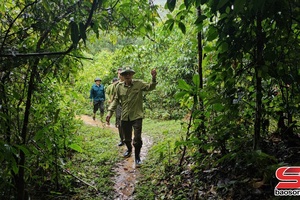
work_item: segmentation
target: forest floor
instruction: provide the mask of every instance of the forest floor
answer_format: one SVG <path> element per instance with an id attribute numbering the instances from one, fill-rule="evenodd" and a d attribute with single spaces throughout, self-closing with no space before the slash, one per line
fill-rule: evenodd
<path id="1" fill-rule="evenodd" d="M 80 151 L 71 151 L 68 155 L 69 161 L 65 162 L 63 166 L 66 179 L 70 184 L 65 187 L 54 188 L 53 183 L 47 180 L 35 187 L 31 200 L 39 199 L 100 200 L 168 199 L 177 200 L 187 199 L 191 200 L 222 199 L 233 200 L 237 199 L 254 200 L 282 199 L 274 196 L 274 188 L 279 181 L 275 178 L 275 170 L 282 165 L 293 166 L 299 166 L 300 160 L 300 135 L 286 141 L 279 138 L 264 141 L 263 149 L 256 151 L 248 151 L 250 143 L 244 142 L 242 147 L 237 151 L 221 157 L 218 152 L 203 152 L 204 157 L 192 158 L 187 151 L 183 164 L 179 166 L 179 161 L 182 157 L 182 151 L 176 149 L 176 141 L 181 141 L 184 134 L 182 126 L 178 121 L 168 121 L 147 119 L 143 120 L 143 146 L 141 154 L 143 165 L 139 168 L 135 168 L 134 156 L 123 158 L 123 153 L 127 150 L 125 146 L 118 147 L 119 138 L 118 131 L 114 124 L 107 125 L 98 119 L 94 120 L 89 115 L 80 115 L 76 137 L 72 142 L 80 146 Z M 59 179 L 63 187 L 64 179 Z M 288 199 L 299 199 L 299 197 L 291 197 Z"/>
<path id="2" fill-rule="evenodd" d="M 138 181 L 140 174 L 140 169 L 135 167 L 135 163 L 134 156 L 128 157 L 130 158 L 125 158 L 116 164 L 113 168 L 115 175 L 112 179 L 114 183 L 114 187 L 115 192 L 114 199 L 123 200 L 127 200 L 134 199 L 134 194 L 135 186 Z M 118 129 L 112 124 L 108 125 L 104 123 L 97 119 L 93 120 L 91 116 L 85 115 L 81 115 L 80 118 L 86 125 L 100 127 L 105 129 L 109 129 L 118 134 Z M 145 133 L 143 133 L 142 138 L 143 142 L 143 146 L 141 150 L 141 160 L 145 160 L 149 149 L 151 148 L 153 141 L 151 137 Z M 126 147 L 124 145 L 119 151 L 120 155 L 121 154 L 126 151 Z M 133 153 L 132 155 L 134 155 L 134 151 Z"/>
<path id="3" fill-rule="evenodd" d="M 76 195 L 71 199 L 85 199 L 89 200 L 102 199 L 128 200 L 139 199 L 234 199 L 273 199 L 276 180 L 274 176 L 274 172 L 279 166 L 278 161 L 295 165 L 299 163 L 299 144 L 295 145 L 297 148 L 289 146 L 289 149 L 283 141 L 274 143 L 270 142 L 264 142 L 263 151 L 246 151 L 251 142 L 245 143 L 238 152 L 234 152 L 225 157 L 220 157 L 219 153 L 203 153 L 206 159 L 200 160 L 201 166 L 197 166 L 192 158 L 187 154 L 182 166 L 178 168 L 178 162 L 182 155 L 176 148 L 176 141 L 180 141 L 184 134 L 181 124 L 175 121 L 157 121 L 149 119 L 145 119 L 143 123 L 143 145 L 141 157 L 144 162 L 141 168 L 135 168 L 134 156 L 127 158 L 123 158 L 123 154 L 126 150 L 126 146 L 118 147 L 117 145 L 119 141 L 118 131 L 113 123 L 109 126 L 97 119 L 94 121 L 89 115 L 81 115 L 80 118 L 84 124 L 78 134 L 80 140 L 79 144 L 83 147 L 83 153 L 74 155 L 74 159 L 72 163 L 75 168 L 73 172 L 78 174 L 97 189 L 92 191 L 93 187 L 86 187 L 86 184 L 80 184 L 76 185 Z M 278 157 L 284 157 L 284 159 L 277 160 Z M 293 149 L 295 152 L 289 152 Z"/>

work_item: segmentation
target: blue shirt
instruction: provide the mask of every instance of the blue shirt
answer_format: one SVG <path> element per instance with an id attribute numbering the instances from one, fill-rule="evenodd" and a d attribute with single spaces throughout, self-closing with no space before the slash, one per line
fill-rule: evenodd
<path id="1" fill-rule="evenodd" d="M 90 98 L 92 102 L 92 100 L 95 101 L 105 101 L 105 90 L 103 85 L 101 84 L 98 86 L 97 84 L 93 84 L 93 85 L 90 91 Z"/>

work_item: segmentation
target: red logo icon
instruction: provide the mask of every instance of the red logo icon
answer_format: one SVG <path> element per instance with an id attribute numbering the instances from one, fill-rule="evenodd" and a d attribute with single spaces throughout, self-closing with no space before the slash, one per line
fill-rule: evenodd
<path id="1" fill-rule="evenodd" d="M 275 174 L 277 179 L 281 181 L 276 185 L 275 189 L 279 189 L 277 190 L 284 189 L 300 189 L 300 166 L 292 166 L 288 167 L 281 167 L 277 169 Z"/>

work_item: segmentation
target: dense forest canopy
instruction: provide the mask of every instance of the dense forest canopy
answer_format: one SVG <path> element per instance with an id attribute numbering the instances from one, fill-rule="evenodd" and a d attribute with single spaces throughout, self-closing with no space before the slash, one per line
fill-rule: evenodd
<path id="1" fill-rule="evenodd" d="M 135 77 L 150 81 L 150 70 L 156 68 L 158 72 L 158 84 L 155 91 L 144 96 L 145 113 L 147 118 L 162 120 L 175 120 L 182 125 L 185 135 L 174 143 L 174 151 L 177 155 L 169 169 L 174 173 L 180 173 L 187 169 L 193 172 L 192 186 L 200 189 L 202 182 L 211 180 L 201 172 L 210 169 L 219 169 L 210 171 L 214 180 L 227 180 L 220 186 L 217 194 L 237 199 L 246 197 L 254 191 L 249 189 L 239 195 L 233 192 L 239 188 L 247 188 L 250 182 L 263 191 L 255 197 L 263 199 L 272 197 L 275 183 L 274 173 L 279 166 L 296 166 L 300 164 L 299 148 L 300 58 L 298 54 L 300 50 L 300 3 L 296 0 L 186 0 L 182 1 L 170 0 L 159 1 L 103 0 L 52 0 L 16 0 L 3 2 L 0 6 L 0 144 L 0 197 L 7 198 L 25 199 L 34 194 L 34 189 L 42 189 L 44 185 L 50 185 L 57 191 L 67 191 L 72 182 L 72 177 L 65 176 L 64 165 L 74 153 L 82 152 L 76 135 L 79 128 L 76 116 L 89 113 L 89 89 L 96 76 L 101 76 L 104 85 L 108 86 L 120 67 L 131 66 L 136 72 Z M 197 199 L 198 195 L 185 193 L 186 199 Z"/>

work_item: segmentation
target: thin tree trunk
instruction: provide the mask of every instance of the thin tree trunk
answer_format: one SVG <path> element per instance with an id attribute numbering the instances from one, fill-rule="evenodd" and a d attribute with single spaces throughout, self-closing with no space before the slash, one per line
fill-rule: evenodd
<path id="1" fill-rule="evenodd" d="M 27 135 L 29 118 L 32 100 L 32 96 L 34 91 L 35 83 L 35 77 L 37 73 L 37 66 L 39 62 L 39 59 L 37 59 L 34 64 L 31 72 L 28 87 L 26 103 L 24 118 L 23 123 L 21 135 L 22 143 L 22 145 L 26 145 L 27 141 Z M 22 200 L 25 199 L 25 182 L 24 178 L 25 172 L 25 162 L 26 158 L 24 152 L 20 150 L 19 156 L 20 160 L 19 158 L 18 167 L 19 169 L 18 173 L 15 178 L 16 181 L 17 197 L 18 200 Z"/>
<path id="2" fill-rule="evenodd" d="M 8 144 L 12 143 L 11 142 L 11 125 L 10 120 L 11 122 L 9 111 L 9 103 L 6 95 L 7 93 L 5 85 L 5 80 L 8 79 L 9 79 L 9 73 L 7 73 L 2 77 L 1 82 L 1 90 L 2 96 L 0 102 L 1 106 L 2 104 L 1 111 L 2 112 L 6 115 L 5 122 L 4 121 L 6 131 L 5 134 L 5 139 Z"/>
<path id="3" fill-rule="evenodd" d="M 255 150 L 259 149 L 260 137 L 261 133 L 261 129 L 262 109 L 262 79 L 261 75 L 262 71 L 261 71 L 263 63 L 263 45 L 262 24 L 262 19 L 261 14 L 262 13 L 258 12 L 257 17 L 257 28 L 256 32 L 257 48 L 255 62 L 256 60 L 255 70 L 256 90 L 256 106 L 255 119 L 254 132 L 254 136 L 253 149 Z"/>
<path id="4" fill-rule="evenodd" d="M 203 53 L 202 48 L 203 50 L 202 41 L 202 33 L 200 30 L 197 35 L 198 45 L 198 72 L 200 81 L 199 86 L 200 89 L 203 89 L 203 69 L 202 65 L 203 59 Z M 204 105 L 202 97 L 199 94 L 199 105 L 201 112 L 201 118 L 200 116 L 201 122 L 199 126 L 199 130 L 197 132 L 197 136 L 200 140 L 200 133 L 205 134 L 205 126 L 204 122 L 205 118 L 204 113 Z M 197 7 L 197 13 L 198 17 L 201 16 L 201 6 Z"/>

